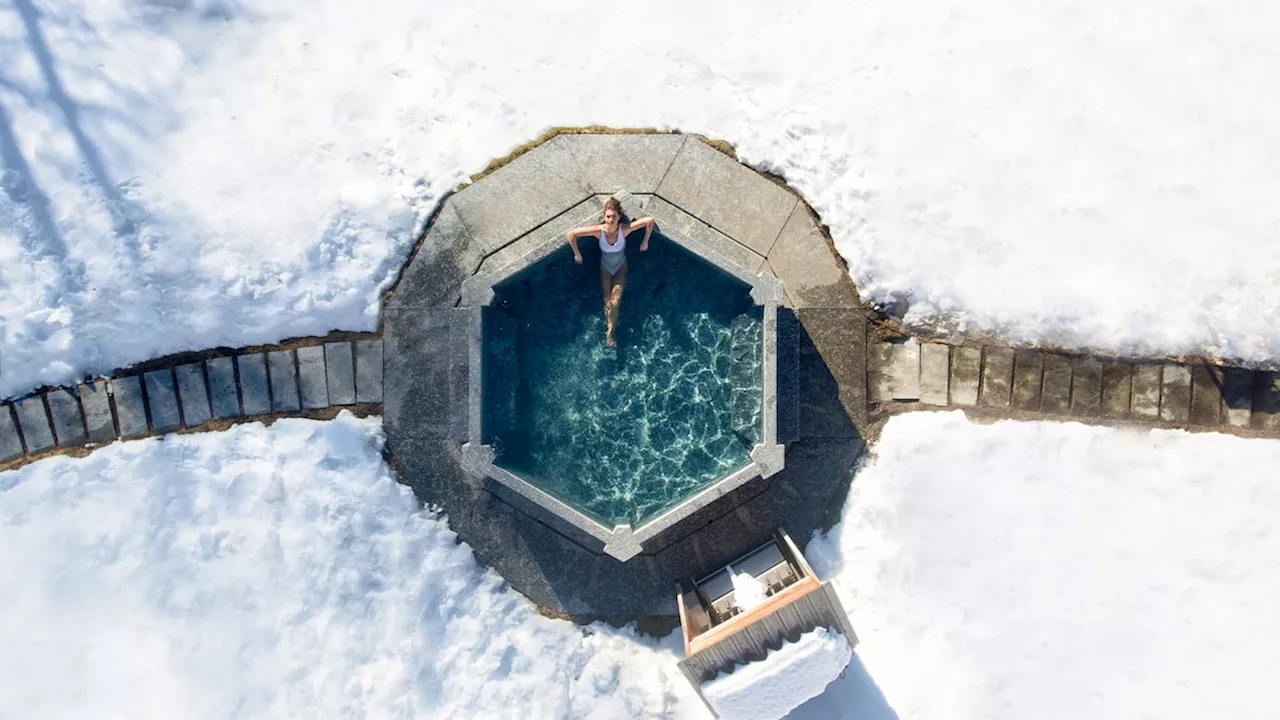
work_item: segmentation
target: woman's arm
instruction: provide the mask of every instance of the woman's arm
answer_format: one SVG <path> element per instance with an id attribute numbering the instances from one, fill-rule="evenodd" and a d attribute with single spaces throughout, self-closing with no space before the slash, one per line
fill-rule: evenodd
<path id="1" fill-rule="evenodd" d="M 641 243 L 640 250 L 645 252 L 648 248 L 649 239 L 656 224 L 655 218 L 650 216 L 633 220 L 629 222 L 626 235 L 634 231 L 639 230 L 642 226 L 645 230 L 645 234 Z"/>
<path id="2" fill-rule="evenodd" d="M 583 236 L 596 234 L 600 233 L 601 225 L 594 225 L 575 228 L 566 232 L 566 239 L 573 252 L 576 264 L 582 264 L 583 258 L 580 252 L 577 242 L 578 238 Z"/>

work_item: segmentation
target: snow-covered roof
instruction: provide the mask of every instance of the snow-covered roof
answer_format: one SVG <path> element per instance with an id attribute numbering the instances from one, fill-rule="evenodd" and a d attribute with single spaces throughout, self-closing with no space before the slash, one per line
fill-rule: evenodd
<path id="1" fill-rule="evenodd" d="M 852 656 L 852 647 L 838 631 L 822 626 L 802 635 L 796 643 L 786 643 L 779 649 L 771 652 L 762 660 L 735 667 L 731 673 L 723 673 L 702 685 L 703 695 L 722 720 L 771 720 L 782 717 L 809 699 L 818 695 L 844 670 Z"/>

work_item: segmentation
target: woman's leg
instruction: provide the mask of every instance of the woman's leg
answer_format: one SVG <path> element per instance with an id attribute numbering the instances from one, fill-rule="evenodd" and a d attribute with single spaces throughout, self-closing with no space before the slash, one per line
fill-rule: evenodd
<path id="1" fill-rule="evenodd" d="M 620 312 L 620 305 L 629 268 L 628 264 L 624 262 L 616 275 L 612 277 L 612 284 L 605 302 L 605 311 L 607 326 L 607 344 L 611 347 L 616 347 L 615 329 Z"/>

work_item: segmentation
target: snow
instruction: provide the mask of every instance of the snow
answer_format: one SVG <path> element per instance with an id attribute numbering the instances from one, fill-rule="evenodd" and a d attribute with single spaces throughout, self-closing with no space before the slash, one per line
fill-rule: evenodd
<path id="1" fill-rule="evenodd" d="M 722 720 L 775 720 L 783 717 L 809 699 L 819 695 L 827 685 L 837 678 L 851 659 L 853 649 L 839 632 L 822 626 L 802 635 L 795 643 L 787 643 L 761 660 L 737 667 L 730 673 L 723 673 L 701 686 L 704 696 Z"/>
<path id="2" fill-rule="evenodd" d="M 1280 488 L 1271 469 L 1280 466 L 1280 441 L 1167 431 L 1133 431 L 1069 424 L 1001 422 L 979 426 L 956 412 L 895 416 L 885 427 L 872 460 L 856 477 L 839 526 L 806 547 L 806 555 L 820 577 L 833 577 L 861 643 L 845 677 L 793 715 L 800 720 L 843 718 L 1064 719 L 1127 720 L 1134 718 L 1263 720 L 1280 716 L 1272 679 L 1280 672 L 1280 580 L 1274 571 L 1280 564 Z"/>
<path id="3" fill-rule="evenodd" d="M 747 573 L 738 573 L 728 568 L 734 593 L 734 603 L 743 613 L 760 605 L 766 600 L 767 590 L 763 583 Z"/>
<path id="4" fill-rule="evenodd" d="M 55 457 L 0 476 L 0 718 L 150 718 L 437 717 L 620 718 L 698 715 L 701 704 L 677 669 L 678 636 L 659 643 L 601 625 L 584 627 L 545 618 L 490 571 L 484 570 L 441 520 L 419 511 L 410 491 L 395 482 L 380 456 L 380 423 L 343 414 L 335 421 L 282 420 L 269 427 L 244 424 L 228 431 L 113 444 L 83 459 Z"/>
<path id="5" fill-rule="evenodd" d="M 948 331 L 992 331 L 1016 341 L 1099 347 L 1125 353 L 1181 352 L 1280 361 L 1280 247 L 1274 239 L 1280 208 L 1280 47 L 1273 41 L 1280 5 L 1266 1 L 1207 6 L 1194 0 L 1140 0 L 1115 4 L 992 2 L 739 2 L 727 7 L 660 0 L 637 12 L 612 13 L 586 2 L 352 3 L 342 0 L 15 0 L 0 9 L 0 397 L 184 349 L 272 342 L 286 337 L 375 328 L 379 293 L 392 280 L 425 216 L 444 193 L 488 162 L 553 125 L 654 126 L 706 133 L 735 143 L 743 159 L 786 176 L 819 210 L 866 297 L 882 303 L 904 298 L 911 325 Z"/>

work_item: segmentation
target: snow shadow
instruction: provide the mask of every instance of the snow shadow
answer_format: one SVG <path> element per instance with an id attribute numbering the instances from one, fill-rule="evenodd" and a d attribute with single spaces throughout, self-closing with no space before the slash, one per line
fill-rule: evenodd
<path id="1" fill-rule="evenodd" d="M 788 716 L 790 720 L 831 720 L 839 718 L 853 720 L 899 720 L 899 715 L 891 707 L 859 656 L 855 652 L 842 677 L 828 685 L 823 694 L 811 699 L 797 708 Z"/>

